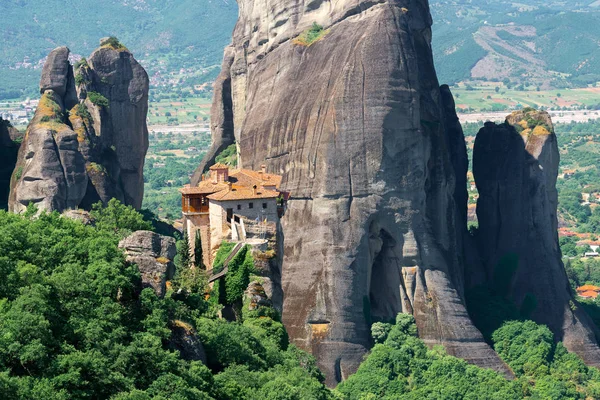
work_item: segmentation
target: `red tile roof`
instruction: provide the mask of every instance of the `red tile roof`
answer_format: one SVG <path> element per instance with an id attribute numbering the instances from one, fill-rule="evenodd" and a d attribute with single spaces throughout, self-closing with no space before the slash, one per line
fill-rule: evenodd
<path id="1" fill-rule="evenodd" d="M 217 163 L 210 167 L 210 170 L 214 170 L 229 169 L 229 166 L 226 165 L 221 163 Z"/>
<path id="2" fill-rule="evenodd" d="M 185 195 L 201 194 L 208 195 L 207 198 L 217 201 L 225 201 L 276 198 L 282 194 L 278 190 L 282 180 L 282 176 L 278 175 L 243 169 L 237 170 L 230 170 L 228 176 L 228 182 L 215 183 L 211 178 L 201 181 L 197 187 L 185 187 L 179 191 Z M 211 167 L 210 170 L 228 169 L 228 166 L 219 163 Z"/>
<path id="3" fill-rule="evenodd" d="M 235 183 L 242 185 L 250 187 L 254 185 L 261 186 L 274 186 L 278 189 L 280 185 L 282 180 L 282 176 L 273 174 L 264 173 L 264 174 L 260 171 L 255 171 L 249 170 L 242 169 L 238 170 L 233 170 L 229 173 L 230 178 L 234 178 L 238 181 Z"/>
<path id="4" fill-rule="evenodd" d="M 600 292 L 600 287 L 587 284 L 589 285 L 584 285 L 576 289 L 577 292 L 586 292 L 591 291 Z"/>
<path id="5" fill-rule="evenodd" d="M 578 293 L 580 297 L 587 298 L 594 298 L 594 299 L 598 296 L 598 292 L 594 291 L 584 291 L 586 292 Z"/>
<path id="6" fill-rule="evenodd" d="M 279 192 L 275 191 L 267 190 L 263 188 L 257 188 L 256 191 L 252 188 L 242 187 L 244 186 L 233 185 L 232 189 L 227 189 L 207 196 L 210 200 L 221 201 L 245 200 L 258 199 L 278 198 Z"/>
<path id="7" fill-rule="evenodd" d="M 218 192 L 224 190 L 228 188 L 228 183 L 225 182 L 215 183 L 211 180 L 204 180 L 206 181 L 201 181 L 199 185 L 195 187 L 188 186 L 179 190 L 183 194 L 189 195 L 196 194 L 210 194 Z"/>

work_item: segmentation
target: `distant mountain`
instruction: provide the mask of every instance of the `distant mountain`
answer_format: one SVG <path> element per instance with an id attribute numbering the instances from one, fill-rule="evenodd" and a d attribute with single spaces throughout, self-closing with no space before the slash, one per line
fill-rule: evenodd
<path id="1" fill-rule="evenodd" d="M 237 14 L 236 0 L 9 0 L 1 0 L 0 5 L 2 20 L 0 27 L 0 98 L 17 96 L 24 91 L 35 94 L 44 57 L 55 47 L 66 45 L 76 54 L 88 54 L 98 46 L 100 38 L 113 35 L 118 37 L 142 62 L 152 76 L 158 73 L 167 73 L 185 68 L 204 68 L 220 64 L 223 47 L 229 42 Z"/>
<path id="2" fill-rule="evenodd" d="M 454 0 L 432 0 L 431 7 L 434 23 L 433 51 L 441 83 L 453 83 L 471 78 L 490 80 L 510 80 L 519 84 L 549 87 L 579 86 L 600 81 L 597 65 L 600 60 L 600 47 L 597 42 L 600 35 L 600 1 L 569 2 L 559 1 L 522 0 L 518 2 L 487 0 L 458 1 Z"/>
<path id="3" fill-rule="evenodd" d="M 237 16 L 236 0 L 68 0 L 2 0 L 0 4 L 0 36 L 3 44 L 0 48 L 0 99 L 26 95 L 35 96 L 40 72 L 45 56 L 56 46 L 67 45 L 75 55 L 88 54 L 97 46 L 100 38 L 111 35 L 117 36 L 134 53 L 151 75 L 153 86 L 164 85 L 187 87 L 208 82 L 216 77 L 223 47 L 227 45 Z M 434 24 L 433 50 L 441 83 L 452 83 L 471 79 L 500 80 L 511 79 L 513 83 L 547 87 L 580 86 L 600 80 L 600 74 L 595 70 L 600 60 L 600 0 L 569 2 L 550 0 L 521 0 L 517 3 L 494 0 L 430 0 Z"/>

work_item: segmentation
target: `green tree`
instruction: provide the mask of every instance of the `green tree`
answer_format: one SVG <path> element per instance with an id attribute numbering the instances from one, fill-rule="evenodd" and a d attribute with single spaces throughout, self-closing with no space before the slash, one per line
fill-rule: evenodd
<path id="1" fill-rule="evenodd" d="M 132 207 L 124 205 L 117 200 L 113 198 L 105 205 L 101 202 L 94 204 L 90 213 L 94 221 L 97 228 L 101 230 L 106 230 L 121 234 L 121 236 L 125 236 L 131 232 L 141 230 L 153 230 L 152 224 L 144 220 L 143 216 Z"/>
<path id="2" fill-rule="evenodd" d="M 190 268 L 192 264 L 191 253 L 187 231 L 184 231 L 183 239 L 177 242 L 177 250 L 176 263 L 177 267 L 181 270 L 185 270 Z"/>
<path id="3" fill-rule="evenodd" d="M 194 252 L 194 264 L 197 268 L 204 269 L 205 269 L 205 267 L 203 261 L 203 257 L 202 244 L 200 232 L 201 231 L 197 230 L 195 235 Z"/>

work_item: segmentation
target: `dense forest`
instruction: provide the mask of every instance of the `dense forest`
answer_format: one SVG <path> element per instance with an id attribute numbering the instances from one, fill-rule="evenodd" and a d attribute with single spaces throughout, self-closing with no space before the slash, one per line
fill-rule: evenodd
<path id="1" fill-rule="evenodd" d="M 183 252 L 178 259 L 178 271 L 165 298 L 159 298 L 151 288 L 141 289 L 137 266 L 128 264 L 118 246 L 118 241 L 135 229 L 153 229 L 151 222 L 131 208 L 112 201 L 107 208 L 97 207 L 91 214 L 95 221 L 93 226 L 65 218 L 56 213 L 35 215 L 36 210 L 31 207 L 25 215 L 14 215 L 0 211 L 0 380 L 2 399 L 224 399 L 327 398 L 331 395 L 322 384 L 323 378 L 310 355 L 290 345 L 278 315 L 271 307 L 261 307 L 245 313 L 236 323 L 217 319 L 219 304 L 205 300 L 206 277 L 201 274 L 190 274 Z M 206 363 L 186 360 L 172 345 L 173 327 L 180 327 L 199 338 L 206 352 Z"/>
<path id="2" fill-rule="evenodd" d="M 497 310 L 473 316 L 480 326 L 489 327 L 486 338 L 515 374 L 515 379 L 508 379 L 490 370 L 485 370 L 448 355 L 440 345 L 429 350 L 419 338 L 412 316 L 401 314 L 392 322 L 374 322 L 372 328 L 373 348 L 356 374 L 333 390 L 327 389 L 313 357 L 290 344 L 277 311 L 268 305 L 251 308 L 242 291 L 254 277 L 252 256 L 249 250 L 240 255 L 232 277 L 211 292 L 206 283 L 206 276 L 190 269 L 190 253 L 185 241 L 179 241 L 176 273 L 163 299 L 151 289 L 140 287 L 140 270 L 126 262 L 118 243 L 133 230 L 155 230 L 150 213 L 141 214 L 112 200 L 106 208 L 98 204 L 91 213 L 93 224 L 89 225 L 52 213 L 40 213 L 31 206 L 23 216 L 0 212 L 0 387 L 3 399 L 262 399 L 517 399 L 596 398 L 600 396 L 600 371 L 585 366 L 578 357 L 567 352 L 547 328 L 526 320 L 525 312 L 516 310 L 493 287 L 474 295 L 482 306 L 473 310 Z M 206 361 L 191 360 L 173 344 L 175 331 L 179 328 L 201 342 L 206 354 Z M 221 308 L 234 304 L 240 309 L 235 322 L 218 318 Z M 216 265 L 232 247 L 225 245 L 217 256 Z"/>

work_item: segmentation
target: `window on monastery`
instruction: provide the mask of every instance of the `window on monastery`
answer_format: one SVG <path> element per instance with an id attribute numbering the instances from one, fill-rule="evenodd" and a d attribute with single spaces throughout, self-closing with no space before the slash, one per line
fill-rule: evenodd
<path id="1" fill-rule="evenodd" d="M 267 209 L 268 205 L 267 203 L 262 203 L 262 207 L 263 209 Z"/>
<path id="2" fill-rule="evenodd" d="M 237 206 L 237 210 L 241 210 L 242 207 L 241 204 L 238 204 Z"/>
<path id="3" fill-rule="evenodd" d="M 252 202 L 250 203 L 249 204 L 249 209 L 253 209 L 254 205 Z"/>

